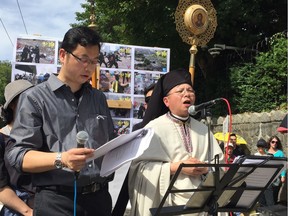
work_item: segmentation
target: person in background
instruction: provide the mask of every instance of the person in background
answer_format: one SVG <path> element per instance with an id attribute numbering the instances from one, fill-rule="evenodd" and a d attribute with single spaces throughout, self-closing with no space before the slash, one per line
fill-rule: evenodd
<path id="1" fill-rule="evenodd" d="M 59 59 L 62 65 L 58 76 L 51 74 L 48 80 L 21 94 L 17 110 L 18 114 L 15 120 L 10 141 L 13 146 L 8 153 L 9 162 L 20 172 L 32 173 L 32 182 L 37 188 L 35 196 L 33 212 L 34 216 L 59 216 L 75 214 L 89 216 L 111 216 L 112 200 L 108 190 L 108 184 L 113 178 L 113 174 L 107 177 L 100 177 L 100 171 L 103 157 L 86 162 L 87 159 L 93 157 L 93 151 L 115 137 L 113 122 L 110 113 L 105 95 L 99 90 L 92 88 L 89 81 L 97 66 L 101 44 L 101 39 L 96 31 L 88 27 L 79 26 L 69 29 L 65 35 L 59 50 Z M 76 135 L 81 131 L 85 131 L 90 135 L 84 148 L 77 148 Z"/>
<path id="2" fill-rule="evenodd" d="M 244 147 L 240 145 L 237 144 L 237 137 L 235 133 L 231 133 L 230 136 L 230 138 L 229 142 L 233 144 L 234 147 L 233 154 L 234 155 L 237 157 L 238 156 L 247 155 L 251 154 L 250 153 L 248 149 L 245 151 Z"/>
<path id="3" fill-rule="evenodd" d="M 270 154 L 274 156 L 275 157 L 285 157 L 285 155 L 283 151 L 283 146 L 282 148 L 281 140 L 275 135 L 274 135 L 270 137 L 267 143 L 268 143 L 267 149 L 267 154 Z M 285 183 L 286 179 L 286 170 L 283 170 L 280 175 L 280 178 L 278 178 L 272 183 L 272 187 L 273 193 L 274 203 L 277 203 L 278 201 L 278 195 L 281 185 Z"/>
<path id="4" fill-rule="evenodd" d="M 17 80 L 7 84 L 4 91 L 5 101 L 6 101 L 3 107 L 1 107 L 1 117 L 4 121 L 6 125 L 0 129 L 0 201 L 4 205 L 0 212 L 0 215 L 7 216 L 18 216 L 22 215 L 27 216 L 33 216 L 33 198 L 34 190 L 31 183 L 31 176 L 18 173 L 7 161 L 5 152 L 10 147 L 6 144 L 9 138 L 16 114 L 16 107 L 18 102 L 18 98 L 20 94 L 33 86 L 29 81 L 25 80 Z"/>
<path id="5" fill-rule="evenodd" d="M 150 99 L 153 92 L 154 86 L 155 88 L 155 83 L 150 84 L 147 88 L 144 89 L 144 93 L 145 99 L 144 97 L 145 102 L 144 106 L 145 110 L 147 110 Z M 138 122 L 140 123 L 135 124 L 132 129 L 132 131 L 134 131 L 143 127 L 143 126 L 142 122 Z"/>
<path id="6" fill-rule="evenodd" d="M 265 156 L 268 154 L 266 153 L 267 147 L 267 142 L 262 138 L 258 140 L 256 145 L 257 147 L 257 152 L 253 155 L 260 156 Z"/>
<path id="7" fill-rule="evenodd" d="M 282 205 L 287 206 L 287 166 L 286 169 L 286 179 L 283 184 L 282 182 L 280 189 L 279 188 L 278 199 L 278 203 Z M 288 114 L 286 114 L 280 124 L 278 128 L 277 127 L 277 131 L 283 134 L 287 134 L 288 130 Z"/>
<path id="8" fill-rule="evenodd" d="M 226 164 L 232 164 L 235 158 L 235 155 L 233 154 L 234 146 L 232 143 L 228 143 L 227 145 L 226 143 L 226 147 L 225 151 L 227 155 L 226 158 Z"/>
<path id="9" fill-rule="evenodd" d="M 202 175 L 208 173 L 208 168 L 201 165 L 206 163 L 209 158 L 213 159 L 215 155 L 218 155 L 221 162 L 223 162 L 223 154 L 217 142 L 212 133 L 208 134 L 208 127 L 202 123 L 189 116 L 188 109 L 195 101 L 195 92 L 192 86 L 191 77 L 190 73 L 186 70 L 178 69 L 169 72 L 163 75 L 158 81 L 154 89 L 146 112 L 143 121 L 145 128 L 152 128 L 154 132 L 150 145 L 146 151 L 138 158 L 133 161 L 130 166 L 128 183 L 131 206 L 131 210 L 130 215 L 137 216 L 151 214 L 149 209 L 158 207 L 169 185 L 171 180 L 181 163 L 190 164 L 199 164 L 199 167 L 186 167 L 182 169 L 172 189 L 172 190 L 183 189 L 195 189 L 200 184 Z M 186 204 L 192 193 L 174 193 L 169 195 L 165 204 L 171 206 Z M 208 139 L 209 135 L 211 139 L 212 145 L 211 151 L 208 151 Z"/>
<path id="10" fill-rule="evenodd" d="M 144 105 L 145 109 L 146 110 L 147 110 L 150 99 L 153 92 L 154 86 L 155 88 L 156 83 L 153 83 L 151 84 L 147 87 L 144 89 L 144 93 L 145 99 L 144 97 L 145 103 Z"/>
<path id="11" fill-rule="evenodd" d="M 260 206 L 271 206 L 275 204 L 274 201 L 273 196 L 273 192 L 271 184 L 270 187 L 269 185 L 261 196 L 260 195 L 259 202 Z M 257 147 L 257 152 L 253 155 L 260 156 L 267 156 L 266 149 L 267 151 L 267 142 L 262 138 L 258 140 L 256 145 Z"/>

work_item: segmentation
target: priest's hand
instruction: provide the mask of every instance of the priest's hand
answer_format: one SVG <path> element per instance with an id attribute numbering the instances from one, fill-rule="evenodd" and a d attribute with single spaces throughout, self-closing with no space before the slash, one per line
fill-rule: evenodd
<path id="1" fill-rule="evenodd" d="M 200 176 L 200 175 L 208 173 L 208 167 L 202 167 L 198 166 L 200 167 L 183 167 L 180 172 L 186 175 L 193 176 Z M 177 162 L 171 163 L 170 164 L 170 171 L 171 175 L 175 174 L 178 168 L 182 163 L 185 164 L 205 164 L 205 162 L 203 162 L 195 158 L 190 157 L 189 159 Z"/>

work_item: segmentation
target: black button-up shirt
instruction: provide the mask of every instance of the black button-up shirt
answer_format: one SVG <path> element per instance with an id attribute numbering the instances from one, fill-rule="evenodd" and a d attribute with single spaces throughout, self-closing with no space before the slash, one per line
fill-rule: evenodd
<path id="1" fill-rule="evenodd" d="M 80 131 L 85 130 L 89 135 L 89 139 L 85 147 L 96 149 L 114 137 L 114 130 L 113 123 L 107 103 L 105 95 L 100 91 L 92 88 L 89 83 L 83 84 L 82 89 L 82 93 L 79 98 L 74 95 L 70 89 L 70 87 L 61 82 L 55 75 L 51 75 L 47 81 L 29 89 L 20 95 L 17 110 L 17 114 L 10 137 L 15 139 L 15 143 L 8 153 L 8 159 L 12 166 L 21 171 L 22 167 L 23 157 L 28 150 L 35 150 L 47 152 L 63 152 L 73 148 L 77 147 L 76 134 Z M 73 186 L 74 172 L 62 170 L 53 170 L 45 172 L 33 174 L 33 182 L 36 186 L 55 185 L 64 185 Z M 96 182 L 102 183 L 107 180 L 99 175 L 101 167 L 102 157 L 89 163 L 81 170 L 78 182 L 79 186 L 87 185 Z"/>

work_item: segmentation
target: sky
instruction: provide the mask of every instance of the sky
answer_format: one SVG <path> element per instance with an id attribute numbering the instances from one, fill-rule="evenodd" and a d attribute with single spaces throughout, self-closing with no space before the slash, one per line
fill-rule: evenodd
<path id="1" fill-rule="evenodd" d="M 67 30 L 71 28 L 70 24 L 77 23 L 75 12 L 82 12 L 85 10 L 81 7 L 81 3 L 86 3 L 86 0 L 60 0 L 56 1 L 40 0 L 18 0 L 19 5 L 21 10 L 25 25 L 24 26 L 20 11 L 16 0 L 0 0 L 0 61 L 7 60 L 12 61 L 14 47 L 11 42 L 15 45 L 16 39 L 19 35 L 25 35 L 26 33 L 25 26 L 29 35 L 37 34 L 46 37 L 54 37 L 62 39 Z M 7 36 L 6 30 L 9 34 Z"/>

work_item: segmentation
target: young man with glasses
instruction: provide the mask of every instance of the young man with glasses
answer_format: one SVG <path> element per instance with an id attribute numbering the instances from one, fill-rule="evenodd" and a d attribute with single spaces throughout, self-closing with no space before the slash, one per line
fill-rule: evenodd
<path id="1" fill-rule="evenodd" d="M 108 182 L 112 180 L 113 176 L 101 177 L 100 173 L 102 158 L 86 163 L 86 159 L 92 157 L 94 150 L 115 137 L 113 124 L 105 95 L 99 90 L 92 88 L 89 81 L 97 66 L 101 46 L 99 34 L 89 27 L 76 27 L 70 29 L 65 35 L 59 51 L 59 58 L 62 66 L 57 77 L 52 74 L 47 81 L 40 84 L 22 94 L 19 99 L 18 112 L 11 135 L 14 145 L 8 154 L 9 162 L 20 172 L 31 173 L 33 177 L 33 183 L 37 188 L 34 205 L 34 215 L 49 216 L 76 215 L 92 216 L 97 215 L 106 216 L 111 215 L 112 203 L 111 197 L 108 191 Z M 76 134 L 80 131 L 85 131 L 90 135 L 84 148 L 77 148 Z"/>

